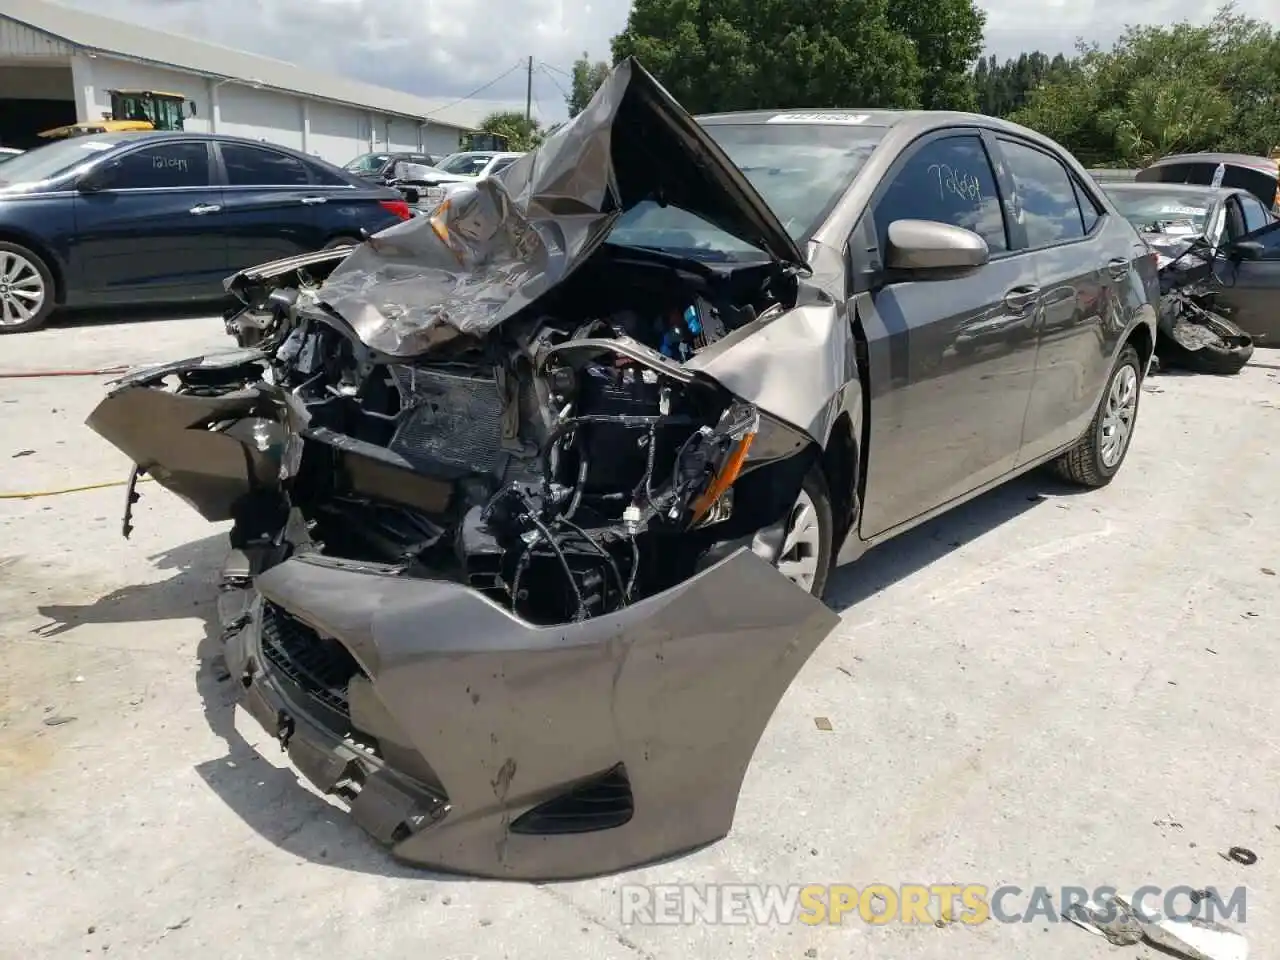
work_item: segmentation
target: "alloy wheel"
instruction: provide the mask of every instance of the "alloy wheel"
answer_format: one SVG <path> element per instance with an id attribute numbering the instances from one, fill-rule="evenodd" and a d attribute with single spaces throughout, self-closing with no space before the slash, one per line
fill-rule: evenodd
<path id="1" fill-rule="evenodd" d="M 28 322 L 39 313 L 44 304 L 47 293 L 45 282 L 40 272 L 32 262 L 22 255 L 9 251 L 0 251 L 0 326 L 17 326 Z"/>
<path id="2" fill-rule="evenodd" d="M 779 572 L 806 591 L 811 593 L 818 573 L 821 549 L 821 534 L 816 506 L 808 492 L 803 489 L 789 516 L 786 534 L 777 564 Z"/>
<path id="3" fill-rule="evenodd" d="M 1105 467 L 1109 469 L 1117 466 L 1123 457 L 1132 434 L 1138 399 L 1139 386 L 1137 372 L 1133 366 L 1126 363 L 1117 372 L 1111 383 L 1100 427 L 1101 433 L 1100 457 Z"/>

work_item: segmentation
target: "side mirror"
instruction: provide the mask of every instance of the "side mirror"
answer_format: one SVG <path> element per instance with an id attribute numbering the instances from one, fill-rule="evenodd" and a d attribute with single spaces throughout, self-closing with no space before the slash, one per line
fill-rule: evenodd
<path id="1" fill-rule="evenodd" d="M 1242 240 L 1234 243 L 1229 246 L 1227 251 L 1230 258 L 1236 260 L 1260 260 L 1266 249 L 1264 245 L 1258 241 Z"/>
<path id="2" fill-rule="evenodd" d="M 76 189 L 82 193 L 92 193 L 100 191 L 109 186 L 114 170 L 115 164 L 105 164 L 94 167 L 81 176 L 76 183 Z"/>
<path id="3" fill-rule="evenodd" d="M 936 221 L 902 219 L 892 222 L 887 232 L 886 269 L 902 279 L 951 279 L 969 274 L 988 263 L 990 256 L 988 246 L 983 238 L 970 230 Z"/>
<path id="4" fill-rule="evenodd" d="M 411 204 L 416 204 L 420 202 L 420 193 L 416 188 L 408 187 L 401 188 L 401 192 L 407 202 Z"/>

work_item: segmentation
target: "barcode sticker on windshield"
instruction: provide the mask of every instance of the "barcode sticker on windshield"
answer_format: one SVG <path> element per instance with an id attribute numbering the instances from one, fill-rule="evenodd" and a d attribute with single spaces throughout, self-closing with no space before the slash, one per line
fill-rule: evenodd
<path id="1" fill-rule="evenodd" d="M 769 119 L 767 123 L 800 123 L 823 124 L 847 124 L 854 125 L 864 123 L 871 115 L 861 114 L 822 112 L 807 112 L 805 113 L 788 113 L 775 115 Z"/>
<path id="2" fill-rule="evenodd" d="M 1195 216 L 1202 216 L 1207 212 L 1206 208 L 1201 208 L 1185 206 L 1173 206 L 1164 208 L 1163 213 L 1167 215 Z"/>

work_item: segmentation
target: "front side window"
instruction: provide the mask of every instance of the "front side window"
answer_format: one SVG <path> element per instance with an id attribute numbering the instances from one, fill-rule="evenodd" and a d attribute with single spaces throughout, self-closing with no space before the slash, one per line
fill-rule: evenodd
<path id="1" fill-rule="evenodd" d="M 1246 232 L 1252 232 L 1261 228 L 1272 221 L 1272 217 L 1259 200 L 1250 195 L 1241 195 L 1239 199 L 1243 208 Z"/>
<path id="2" fill-rule="evenodd" d="M 1255 234 L 1246 238 L 1251 241 L 1255 241 L 1262 244 L 1264 249 L 1260 259 L 1268 261 L 1280 261 L 1280 221 L 1273 220 Z"/>
<path id="3" fill-rule="evenodd" d="M 1083 238 L 1085 232 L 1075 186 L 1067 170 L 1057 158 L 1042 150 L 1020 142 L 1001 138 L 1000 146 L 1014 183 L 1014 190 L 1009 203 L 1012 219 L 1025 227 L 1029 248 L 1034 250 L 1058 243 Z"/>
<path id="4" fill-rule="evenodd" d="M 104 189 L 125 189 L 203 187 L 210 185 L 208 148 L 204 142 L 194 143 L 167 143 L 144 147 L 124 154 L 107 169 L 101 184 Z"/>
<path id="5" fill-rule="evenodd" d="M 889 225 L 896 220 L 913 219 L 941 222 L 969 230 L 982 236 L 992 253 L 1007 251 L 1009 247 L 993 169 L 981 139 L 975 135 L 960 135 L 933 140 L 916 150 L 896 173 L 876 205 L 874 218 L 881 249 L 885 247 Z"/>
<path id="6" fill-rule="evenodd" d="M 220 147 L 226 172 L 228 184 L 232 186 L 296 186 L 309 184 L 308 172 L 302 161 L 285 154 L 240 144 L 222 143 Z"/>

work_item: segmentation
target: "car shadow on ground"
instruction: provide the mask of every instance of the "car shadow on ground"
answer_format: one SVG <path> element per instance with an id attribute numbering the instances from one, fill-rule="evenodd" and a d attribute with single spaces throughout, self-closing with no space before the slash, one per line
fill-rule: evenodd
<path id="1" fill-rule="evenodd" d="M 967 543 L 1031 510 L 1057 499 L 1089 492 L 1084 488 L 1066 483 L 1056 478 L 1046 469 L 1039 469 L 1012 480 L 984 494 L 874 548 L 854 563 L 833 571 L 828 583 L 825 599 L 828 605 L 839 612 L 852 607 L 962 547 Z"/>
<path id="2" fill-rule="evenodd" d="M 147 558 L 161 571 L 173 571 L 165 580 L 119 588 L 87 605 L 45 604 L 37 608 L 50 622 L 36 631 L 43 637 L 57 636 L 84 624 L 115 623 L 157 624 L 163 621 L 199 617 L 204 631 L 197 645 L 194 681 L 206 725 L 225 745 L 224 755 L 194 765 L 194 770 L 206 784 L 241 820 L 266 840 L 292 856 L 327 866 L 382 876 L 432 878 L 436 874 L 399 864 L 335 807 L 303 785 L 291 768 L 270 764 L 264 756 L 280 749 L 266 731 L 259 732 L 250 719 L 252 741 L 237 730 L 235 706 L 238 692 L 225 667 L 216 600 L 219 573 L 227 551 L 226 533 L 218 533 Z"/>
<path id="3" fill-rule="evenodd" d="M 54 311 L 45 328 L 97 327 L 156 320 L 194 319 L 219 314 L 233 302 L 228 299 L 213 299 L 196 302 L 185 302 L 177 304 L 156 304 L 69 309 L 64 308 Z"/>
<path id="4" fill-rule="evenodd" d="M 243 717 L 253 731 L 247 740 L 236 727 L 237 686 L 226 670 L 216 606 L 217 582 L 227 543 L 221 532 L 150 558 L 159 569 L 176 571 L 164 581 L 121 588 L 87 605 L 44 605 L 38 609 L 53 622 L 39 631 L 49 637 L 86 623 L 131 622 L 144 623 L 200 616 L 205 634 L 198 644 L 194 679 L 205 723 L 225 745 L 224 756 L 198 763 L 194 769 L 208 787 L 256 833 L 290 855 L 320 865 L 387 877 L 463 881 L 472 879 L 400 864 L 346 817 L 344 812 L 303 785 L 290 766 L 276 766 L 264 758 L 280 750 L 271 736 Z M 864 560 L 834 573 L 827 600 L 835 609 L 846 609 L 1004 523 L 1049 500 L 1079 492 L 1039 471 L 1011 482 L 872 551 Z"/>

